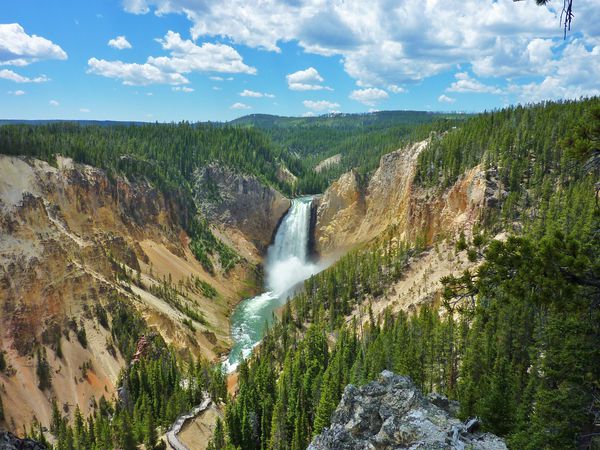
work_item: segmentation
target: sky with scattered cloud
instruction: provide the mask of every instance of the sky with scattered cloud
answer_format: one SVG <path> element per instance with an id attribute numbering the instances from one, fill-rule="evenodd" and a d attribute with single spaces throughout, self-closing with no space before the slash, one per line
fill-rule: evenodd
<path id="1" fill-rule="evenodd" d="M 81 2 L 22 0 L 4 0 L 0 17 L 0 118 L 39 119 L 50 118 L 161 121 L 227 120 L 250 113 L 305 116 L 343 112 L 350 113 L 398 109 L 475 112 L 511 104 L 600 95 L 600 0 L 574 0 L 574 25 L 564 40 L 560 23 L 560 0 L 539 8 L 533 0 L 335 0 L 88 0 Z"/>

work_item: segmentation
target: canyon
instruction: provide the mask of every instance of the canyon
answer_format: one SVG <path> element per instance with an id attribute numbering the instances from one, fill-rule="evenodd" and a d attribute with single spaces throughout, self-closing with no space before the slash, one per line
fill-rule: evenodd
<path id="1" fill-rule="evenodd" d="M 468 234 L 476 223 L 483 218 L 487 208 L 498 206 L 503 195 L 492 170 L 486 172 L 479 165 L 466 173 L 448 189 L 421 187 L 415 180 L 416 167 L 419 155 L 428 145 L 428 139 L 408 146 L 383 156 L 378 167 L 371 177 L 362 180 L 356 171 L 351 171 L 343 175 L 328 188 L 316 204 L 315 249 L 322 256 L 334 255 L 374 239 L 393 226 L 397 238 L 409 241 L 422 237 L 427 245 L 442 237 L 456 237 L 461 230 Z"/>
<path id="2" fill-rule="evenodd" d="M 2 225 L 0 303 L 2 310 L 2 346 L 9 368 L 0 376 L 7 392 L 2 396 L 6 419 L 12 429 L 18 429 L 34 420 L 48 424 L 51 398 L 70 410 L 78 405 L 84 415 L 90 412 L 95 399 L 115 396 L 117 376 L 126 363 L 121 354 L 114 350 L 112 334 L 97 321 L 96 306 L 113 311 L 115 302 L 126 301 L 139 311 L 149 326 L 181 352 L 217 361 L 231 348 L 230 315 L 239 301 L 261 291 L 262 263 L 280 223 L 292 201 L 257 178 L 211 162 L 194 173 L 194 201 L 201 216 L 209 222 L 211 231 L 242 258 L 231 271 L 225 272 L 214 258 L 217 269 L 213 274 L 198 262 L 189 248 L 190 239 L 181 223 L 181 206 L 147 182 L 132 182 L 123 177 L 110 178 L 104 171 L 58 156 L 55 166 L 30 158 L 1 156 L 0 161 L 0 220 Z M 441 241 L 447 252 L 426 262 L 429 272 L 457 273 L 470 265 L 464 256 L 461 264 L 450 263 L 452 243 L 461 232 L 469 235 L 488 207 L 496 205 L 503 195 L 492 174 L 484 172 L 479 166 L 469 171 L 448 189 L 424 189 L 414 181 L 418 155 L 429 143 L 424 140 L 383 156 L 377 169 L 370 177 L 360 177 L 354 170 L 344 174 L 312 202 L 310 235 L 312 259 L 331 262 L 351 249 L 368 243 L 393 229 L 395 238 L 411 242 L 422 237 L 427 245 Z M 33 348 L 39 343 L 45 348 L 53 375 L 51 392 L 37 389 Z M 199 310 L 203 321 L 193 321 L 193 330 L 184 322 L 188 319 L 181 308 L 162 299 L 153 288 L 165 283 L 175 288 L 179 302 Z M 411 308 L 430 301 L 439 293 L 439 283 L 430 282 L 420 297 L 411 296 Z M 217 294 L 211 298 L 193 286 L 199 280 L 212 286 Z M 77 332 L 83 328 L 88 339 L 85 347 L 77 340 Z M 388 303 L 383 302 L 375 309 L 381 314 Z M 413 260 L 410 265 L 417 268 L 423 256 Z M 61 346 L 62 356 L 57 356 L 57 346 Z"/>
<path id="3" fill-rule="evenodd" d="M 260 250 L 267 247 L 279 219 L 290 203 L 273 189 L 263 186 L 254 179 L 228 172 L 218 179 L 235 188 L 233 200 L 252 205 L 257 216 L 251 221 L 237 217 L 213 219 L 214 231 L 243 257 L 228 274 L 219 269 L 212 273 L 207 272 L 193 255 L 188 246 L 190 239 L 180 224 L 181 206 L 147 182 L 131 182 L 122 177 L 110 178 L 103 170 L 75 163 L 71 159 L 58 157 L 55 166 L 32 158 L 0 156 L 0 306 L 2 310 L 0 345 L 8 367 L 0 376 L 6 392 L 1 396 L 9 429 L 20 430 L 35 420 L 48 425 L 51 398 L 72 411 L 77 405 L 85 415 L 99 397 L 114 398 L 118 374 L 126 364 L 108 328 L 99 324 L 98 309 L 112 313 L 120 302 L 126 302 L 141 314 L 149 326 L 182 353 L 216 360 L 230 348 L 229 314 L 239 300 L 257 292 L 260 284 Z M 37 388 L 35 348 L 40 343 L 46 351 L 52 374 L 52 389 L 48 393 Z M 193 331 L 185 323 L 184 305 L 198 310 L 203 320 L 193 322 Z M 169 303 L 156 292 L 165 283 L 177 291 L 176 302 Z M 78 341 L 77 333 L 86 336 L 85 346 Z"/>

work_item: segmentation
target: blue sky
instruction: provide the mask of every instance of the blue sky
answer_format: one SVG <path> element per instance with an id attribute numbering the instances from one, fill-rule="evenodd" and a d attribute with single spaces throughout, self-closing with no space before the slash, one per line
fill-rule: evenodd
<path id="1" fill-rule="evenodd" d="M 535 1 L 487 0 L 278 0 L 96 0 L 74 1 L 4 0 L 0 13 L 0 118 L 37 119 L 94 119 L 164 121 L 228 120 L 245 114 L 312 115 L 333 112 L 361 112 L 396 109 L 479 111 L 517 103 L 600 94 L 600 15 L 597 0 L 576 0 L 573 30 L 564 42 L 556 10 L 535 6 Z"/>

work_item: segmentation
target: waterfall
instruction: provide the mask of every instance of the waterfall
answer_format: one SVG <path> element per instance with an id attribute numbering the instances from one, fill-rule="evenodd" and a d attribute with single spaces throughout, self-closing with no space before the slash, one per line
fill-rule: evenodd
<path id="1" fill-rule="evenodd" d="M 226 372 L 232 372 L 236 368 L 240 361 L 250 355 L 253 347 L 259 343 L 264 333 L 266 325 L 270 324 L 274 313 L 277 308 L 283 305 L 292 292 L 294 287 L 320 270 L 318 265 L 310 262 L 308 256 L 308 247 L 312 198 L 308 196 L 292 200 L 292 205 L 279 226 L 273 244 L 269 247 L 265 264 L 265 292 L 255 297 L 242 301 L 233 313 L 231 321 L 234 344 L 228 358 L 223 365 Z"/>
<path id="2" fill-rule="evenodd" d="M 308 244 L 310 229 L 310 218 L 312 198 L 293 199 L 292 205 L 278 229 L 273 243 L 268 250 L 265 272 L 268 291 L 280 296 L 285 295 L 286 291 L 315 273 L 315 265 L 308 262 Z"/>
<path id="3" fill-rule="evenodd" d="M 268 262 L 271 263 L 281 261 L 291 257 L 295 257 L 306 262 L 308 250 L 308 241 L 310 222 L 310 215 L 312 199 L 310 198 L 292 199 L 292 205 L 282 222 L 277 231 L 274 242 L 268 249 Z"/>

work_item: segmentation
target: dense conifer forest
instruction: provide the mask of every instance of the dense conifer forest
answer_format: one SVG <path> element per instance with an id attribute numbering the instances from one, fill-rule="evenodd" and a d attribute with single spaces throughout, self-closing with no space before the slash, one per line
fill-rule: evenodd
<path id="1" fill-rule="evenodd" d="M 472 240 L 459 239 L 456 251 L 467 251 L 471 259 L 481 259 L 480 267 L 459 277 L 445 277 L 442 297 L 413 314 L 389 314 L 376 320 L 370 312 L 369 299 L 384 294 L 389 283 L 400 276 L 408 258 L 422 249 L 412 243 L 392 244 L 393 231 L 369 246 L 343 257 L 336 265 L 305 282 L 305 290 L 288 305 L 280 322 L 272 328 L 254 356 L 240 367 L 239 393 L 227 406 L 225 420 L 213 438 L 212 448 L 275 449 L 302 449 L 328 424 L 346 383 L 366 383 L 386 368 L 410 376 L 426 392 L 435 390 L 461 402 L 460 417 L 480 416 L 486 429 L 505 437 L 512 449 L 567 449 L 598 444 L 600 408 L 600 214 L 596 195 L 597 165 L 585 163 L 599 154 L 600 110 L 598 98 L 579 102 L 553 103 L 508 109 L 480 115 L 435 141 L 420 159 L 419 179 L 423 184 L 439 187 L 447 185 L 465 170 L 481 162 L 498 171 L 509 192 L 498 213 L 490 215 Z M 366 324 L 343 320 L 351 308 L 362 308 L 369 319 Z M 498 230 L 524 228 L 503 241 L 490 240 Z"/>
<path id="2" fill-rule="evenodd" d="M 199 402 L 202 391 L 226 403 L 224 421 L 218 420 L 209 449 L 303 449 L 328 423 L 347 383 L 366 383 L 386 368 L 410 376 L 425 392 L 436 391 L 461 402 L 460 417 L 480 416 L 484 428 L 505 437 L 512 449 L 565 449 L 598 444 L 600 408 L 600 211 L 597 194 L 600 123 L 600 101 L 596 99 L 511 108 L 479 115 L 435 137 L 419 159 L 418 182 L 434 190 L 447 186 L 466 170 L 480 163 L 506 186 L 506 197 L 498 208 L 488 214 L 472 239 L 460 238 L 455 248 L 482 264 L 460 276 L 443 278 L 443 294 L 413 314 L 388 312 L 375 319 L 369 300 L 387 295 L 387 286 L 400 278 L 408 262 L 426 248 L 425 241 L 401 242 L 392 228 L 370 244 L 349 253 L 330 268 L 306 281 L 303 289 L 287 306 L 252 357 L 239 366 L 239 389 L 235 398 L 227 398 L 224 377 L 219 368 L 177 356 L 158 336 L 152 337 L 146 351 L 122 373 L 119 383 L 124 397 L 113 403 L 100 398 L 94 414 L 86 419 L 76 410 L 74 424 L 69 424 L 55 404 L 50 432 L 58 449 L 134 448 L 139 442 L 158 449 L 156 426 L 167 427 L 176 416 Z M 120 151 L 108 150 L 111 133 L 122 133 L 119 143 L 130 142 L 132 155 L 141 144 L 148 158 L 166 158 L 150 144 L 122 138 L 130 133 L 168 133 L 166 128 L 102 131 L 94 128 L 84 132 L 76 125 L 58 125 L 68 133 L 55 133 L 49 128 L 0 127 L 2 148 L 51 160 L 51 149 L 60 147 L 80 161 L 148 177 L 158 183 L 183 183 L 192 169 L 176 151 L 168 157 L 182 160 L 175 170 L 162 163 L 160 176 L 136 159 L 121 166 Z M 122 302 L 114 301 L 108 310 L 113 338 L 121 351 L 130 359 L 140 336 L 147 330 L 142 319 Z M 286 158 L 268 145 L 268 140 L 251 130 L 220 130 L 214 132 L 240 136 L 258 151 L 253 157 L 229 155 L 242 168 L 269 167 L 270 157 Z M 207 131 L 180 124 L 182 137 Z M 351 310 L 360 310 L 366 321 L 346 319 Z M 102 142 L 97 153 L 86 154 L 86 146 L 95 141 Z M 492 240 L 501 229 L 513 232 L 504 241 Z M 107 327 L 107 311 L 96 311 L 100 325 Z M 41 427 L 34 426 L 30 434 L 45 441 Z M 38 356 L 39 376 L 43 384 L 43 355 Z"/>
<path id="3" fill-rule="evenodd" d="M 343 173 L 353 169 L 365 174 L 377 168 L 382 155 L 398 149 L 407 143 L 427 138 L 432 131 L 439 132 L 444 131 L 466 120 L 469 116 L 462 114 L 436 113 L 416 111 L 383 111 L 366 114 L 337 114 L 304 118 L 271 116 L 258 114 L 243 117 L 231 122 L 237 126 L 249 127 L 259 129 L 266 133 L 283 152 L 299 157 L 300 170 L 303 174 L 298 183 L 297 190 L 307 193 L 320 193 Z M 323 160 L 334 155 L 340 155 L 340 162 L 331 166 L 316 174 L 313 169 Z"/>
<path id="4" fill-rule="evenodd" d="M 72 158 L 76 161 L 104 169 L 114 174 L 122 174 L 132 179 L 147 179 L 166 192 L 178 192 L 187 187 L 196 168 L 210 161 L 218 161 L 232 168 L 257 176 L 263 181 L 285 191 L 290 189 L 276 179 L 277 163 L 285 163 L 287 156 L 276 149 L 265 135 L 254 130 L 229 127 L 216 127 L 204 124 L 192 124 L 185 122 L 174 124 L 151 124 L 99 126 L 65 122 L 59 122 L 40 125 L 5 125 L 0 127 L 0 151 L 5 154 L 33 156 L 51 162 L 57 154 Z"/>

